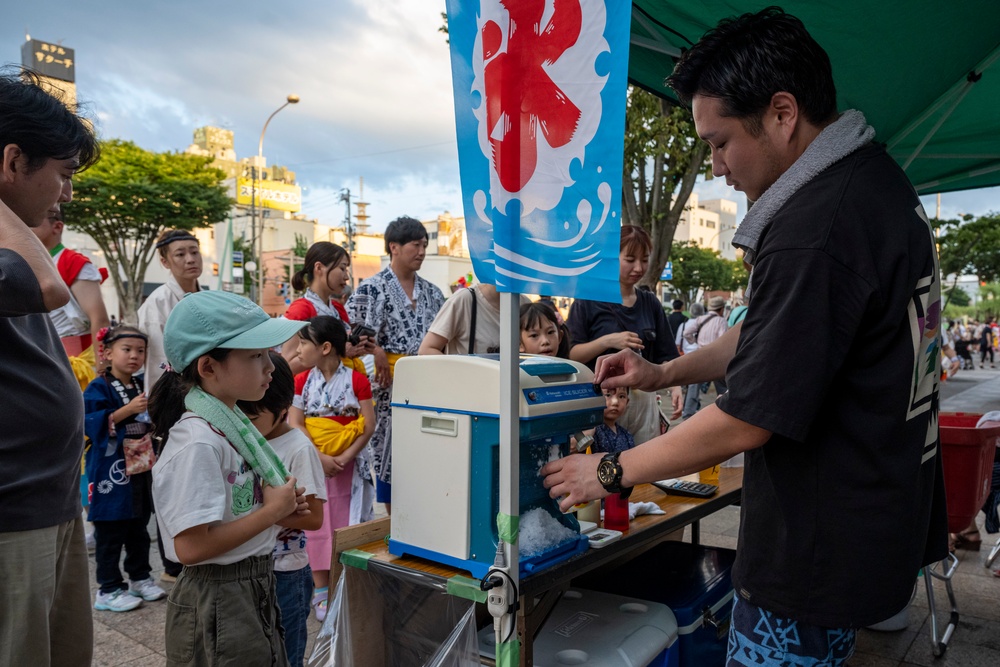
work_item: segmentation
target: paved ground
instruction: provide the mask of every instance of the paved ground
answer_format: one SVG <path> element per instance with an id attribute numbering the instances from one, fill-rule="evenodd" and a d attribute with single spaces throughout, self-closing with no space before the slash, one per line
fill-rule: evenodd
<path id="1" fill-rule="evenodd" d="M 997 536 L 990 536 L 982 531 L 984 547 L 980 552 L 958 551 L 960 562 L 953 584 L 960 613 L 960 622 L 945 656 L 935 660 L 931 649 L 929 611 L 923 580 L 919 581 L 907 628 L 896 632 L 861 631 L 855 656 L 850 663 L 854 667 L 888 667 L 918 665 L 929 667 L 994 667 L 1000 664 L 1000 578 L 996 578 L 981 564 Z M 130 613 L 94 612 L 96 644 L 94 666 L 161 666 L 166 663 L 163 630 L 166 602 L 147 603 Z M 1000 371 L 963 371 L 943 386 L 942 409 L 946 411 L 981 412 L 1000 408 Z M 706 544 L 731 548 L 736 548 L 739 524 L 738 508 L 728 508 L 702 521 L 702 541 Z M 934 586 L 939 628 L 947 623 L 949 609 L 944 584 L 935 581 Z M 310 618 L 310 638 L 314 638 L 320 626 Z M 160 576 L 158 558 L 153 548 L 154 576 Z M 91 582 L 94 586 L 94 566 L 91 560 Z M 872 545 L 873 553 L 879 545 Z"/>

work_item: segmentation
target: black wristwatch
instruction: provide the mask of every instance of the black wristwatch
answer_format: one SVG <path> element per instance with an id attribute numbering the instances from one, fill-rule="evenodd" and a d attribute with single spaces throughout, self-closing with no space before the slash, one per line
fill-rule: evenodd
<path id="1" fill-rule="evenodd" d="M 633 487 L 622 488 L 621 483 L 623 475 L 623 469 L 619 461 L 620 452 L 608 453 L 601 459 L 597 471 L 598 480 L 609 493 L 618 493 L 623 500 L 628 498 L 633 491 Z"/>

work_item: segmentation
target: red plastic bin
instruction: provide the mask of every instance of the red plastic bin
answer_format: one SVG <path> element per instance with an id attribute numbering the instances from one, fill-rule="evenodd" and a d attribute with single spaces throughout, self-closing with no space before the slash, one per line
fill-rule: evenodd
<path id="1" fill-rule="evenodd" d="M 975 428 L 981 413 L 939 413 L 940 438 L 948 514 L 949 532 L 956 533 L 968 527 L 983 505 L 989 492 L 995 449 L 1000 439 L 1000 427 Z"/>

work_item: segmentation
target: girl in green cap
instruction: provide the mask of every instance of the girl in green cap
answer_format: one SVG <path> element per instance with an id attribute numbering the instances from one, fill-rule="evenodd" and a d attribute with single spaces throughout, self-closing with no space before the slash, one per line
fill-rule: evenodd
<path id="1" fill-rule="evenodd" d="M 307 500 L 270 446 L 236 405 L 237 400 L 258 401 L 265 395 L 274 367 L 267 350 L 288 340 L 304 323 L 269 318 L 256 304 L 236 295 L 223 292 L 197 292 L 184 297 L 171 313 L 164 330 L 164 347 L 170 367 L 151 392 L 148 406 L 162 450 L 153 470 L 153 498 L 167 556 L 185 566 L 169 594 L 165 633 L 168 665 L 261 664 L 288 666 L 280 630 L 271 553 L 279 527 L 309 514 Z"/>

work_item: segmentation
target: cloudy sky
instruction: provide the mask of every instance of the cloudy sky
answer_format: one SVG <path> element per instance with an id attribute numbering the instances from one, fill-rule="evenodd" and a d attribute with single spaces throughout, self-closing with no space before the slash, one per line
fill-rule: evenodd
<path id="1" fill-rule="evenodd" d="M 179 0 L 153 3 L 118 0 L 91 2 L 36 0 L 6 4 L 0 28 L 0 63 L 19 63 L 24 35 L 76 49 L 78 97 L 88 103 L 102 137 L 128 139 L 151 151 L 182 150 L 191 143 L 193 129 L 212 124 L 234 131 L 238 158 L 255 154 L 262 123 L 293 92 L 303 101 L 282 111 L 268 127 L 264 150 L 269 162 L 294 168 L 304 191 L 304 213 L 334 225 L 344 217 L 344 205 L 338 201 L 341 187 L 357 196 L 362 176 L 372 224 L 377 230 L 402 213 L 428 220 L 446 210 L 461 214 L 461 203 L 448 46 L 440 31 L 444 0 L 300 0 L 282 3 L 253 0 L 232 3 Z M 942 216 L 1000 210 L 1000 190 L 943 195 Z M 703 199 L 724 196 L 736 200 L 744 211 L 745 199 L 717 180 L 701 185 Z M 924 198 L 929 214 L 934 215 L 934 198 Z"/>

